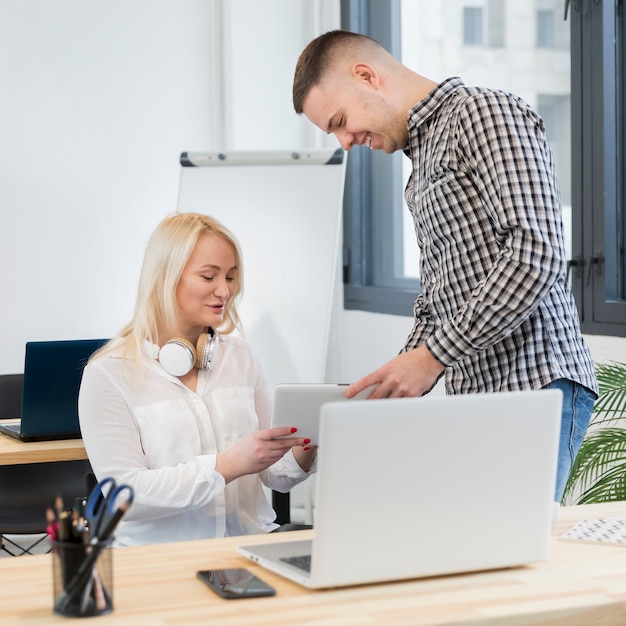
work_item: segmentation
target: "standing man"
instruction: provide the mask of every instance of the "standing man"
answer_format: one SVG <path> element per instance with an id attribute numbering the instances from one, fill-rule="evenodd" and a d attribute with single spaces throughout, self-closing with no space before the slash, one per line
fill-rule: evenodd
<path id="1" fill-rule="evenodd" d="M 415 324 L 400 354 L 347 388 L 348 398 L 369 386 L 378 385 L 369 398 L 419 396 L 427 393 L 444 373 L 447 394 L 560 388 L 564 395 L 559 462 L 555 500 L 560 501 L 574 459 L 584 438 L 598 390 L 592 360 L 582 337 L 576 307 L 567 282 L 560 195 L 552 155 L 541 118 L 521 99 L 499 91 L 465 86 L 459 78 L 449 78 L 439 85 L 404 66 L 372 38 L 342 30 L 325 33 L 311 42 L 301 54 L 296 67 L 293 88 L 294 108 L 322 130 L 334 134 L 346 151 L 357 145 L 391 153 L 401 149 L 412 162 L 412 172 L 404 193 L 414 221 L 420 253 L 421 292 L 414 303 Z"/>

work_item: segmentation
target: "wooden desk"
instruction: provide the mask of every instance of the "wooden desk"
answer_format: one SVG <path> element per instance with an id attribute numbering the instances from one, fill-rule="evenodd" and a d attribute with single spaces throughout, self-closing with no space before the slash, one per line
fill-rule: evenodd
<path id="1" fill-rule="evenodd" d="M 119 549 L 114 550 L 114 612 L 94 619 L 98 626 L 116 625 L 151 626 L 156 624 L 177 626 L 206 625 L 270 626 L 312 624 L 409 624 L 415 626 L 447 624 L 480 626 L 487 625 L 518 626 L 529 624 L 580 626 L 626 624 L 626 547 L 560 541 L 558 537 L 581 518 L 626 515 L 626 503 L 564 508 L 552 543 L 549 561 L 528 567 L 332 590 L 310 591 L 269 572 L 239 556 L 234 546 L 251 539 L 239 537 Z M 52 572 L 51 555 L 0 559 L 0 624 L 28 626 L 68 622 L 52 614 Z M 197 569 L 245 566 L 277 589 L 277 596 L 236 601 L 222 600 L 195 578 Z M 309 537 L 313 530 L 255 537 L 254 541 L 276 541 Z"/>
<path id="2" fill-rule="evenodd" d="M 0 432 L 0 465 L 4 465 L 75 460 L 86 460 L 87 456 L 82 439 L 74 439 L 38 442 L 22 442 Z"/>

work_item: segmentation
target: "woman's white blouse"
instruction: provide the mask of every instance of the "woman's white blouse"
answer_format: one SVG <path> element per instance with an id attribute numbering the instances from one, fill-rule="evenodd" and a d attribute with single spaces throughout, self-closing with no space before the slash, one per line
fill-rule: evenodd
<path id="1" fill-rule="evenodd" d="M 192 391 L 177 378 L 165 372 L 158 361 L 158 346 L 146 343 L 146 364 L 138 385 L 132 362 L 124 361 L 117 352 L 97 358 L 85 367 L 79 397 L 80 430 L 96 478 L 113 477 L 117 482 L 131 485 L 135 491 L 135 501 L 115 532 L 117 545 L 132 545 L 266 532 L 275 528 L 273 512 L 261 485 L 285 492 L 310 475 L 301 469 L 291 452 L 263 473 L 240 477 L 226 485 L 223 476 L 215 470 L 216 454 L 231 447 L 248 432 L 270 427 L 271 396 L 259 362 L 248 344 L 238 336 L 221 336 L 215 369 L 200 369 L 196 393 Z"/>

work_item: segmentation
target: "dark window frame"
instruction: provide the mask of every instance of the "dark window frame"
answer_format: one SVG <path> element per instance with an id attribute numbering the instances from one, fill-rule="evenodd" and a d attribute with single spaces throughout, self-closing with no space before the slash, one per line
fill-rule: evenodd
<path id="1" fill-rule="evenodd" d="M 624 124 L 626 55 L 623 0 L 572 0 L 567 2 L 571 36 L 572 192 L 572 257 L 569 261 L 572 287 L 584 333 L 626 336 L 626 267 L 624 246 L 626 242 L 626 183 L 622 171 L 625 166 L 626 129 Z M 387 244 L 402 236 L 398 203 L 402 204 L 402 154 L 386 155 L 356 147 L 348 153 L 344 215 L 344 308 L 411 317 L 413 302 L 419 292 L 419 281 L 415 279 L 397 279 L 398 253 L 397 246 Z M 399 58 L 400 0 L 381 3 L 368 0 L 341 0 L 342 28 L 371 35 Z M 613 290 L 621 299 L 612 301 L 606 290 L 607 276 Z M 618 38 L 609 30 L 615 20 Z"/>
<path id="2" fill-rule="evenodd" d="M 573 0 L 568 17 L 571 21 L 572 47 L 572 204 L 573 227 L 572 248 L 572 286 L 584 333 L 626 337 L 626 297 L 624 244 L 626 240 L 625 216 L 624 148 L 626 144 L 623 109 L 626 99 L 624 42 L 626 38 L 622 0 L 604 0 L 589 3 Z"/>
<path id="3" fill-rule="evenodd" d="M 401 209 L 403 197 L 402 159 L 407 157 L 400 153 L 390 155 L 355 146 L 348 154 L 344 202 L 344 246 L 343 250 L 344 284 L 344 308 L 399 315 L 411 316 L 413 304 L 420 288 L 418 279 L 398 278 L 401 262 L 401 249 L 386 244 L 402 236 Z M 400 57 L 400 0 L 391 0 L 381 3 L 368 0 L 341 0 L 341 28 L 373 36 L 395 56 Z"/>

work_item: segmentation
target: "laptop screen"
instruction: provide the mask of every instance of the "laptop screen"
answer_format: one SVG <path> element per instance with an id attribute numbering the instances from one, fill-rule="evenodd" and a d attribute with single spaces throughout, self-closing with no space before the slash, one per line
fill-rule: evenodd
<path id="1" fill-rule="evenodd" d="M 53 434 L 72 434 L 79 433 L 78 408 L 78 395 L 83 369 L 92 353 L 105 343 L 107 339 L 28 342 L 26 346 L 21 414 L 21 433 L 28 435 Z"/>

